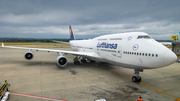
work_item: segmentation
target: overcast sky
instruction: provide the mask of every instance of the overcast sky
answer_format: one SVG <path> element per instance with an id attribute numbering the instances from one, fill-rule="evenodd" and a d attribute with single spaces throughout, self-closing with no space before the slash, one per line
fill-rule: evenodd
<path id="1" fill-rule="evenodd" d="M 107 34 L 127 32 L 145 32 L 152 36 L 153 38 L 158 39 L 170 39 L 170 35 L 178 35 L 180 31 L 180 0 L 0 0 L 0 37 L 6 37 L 29 38 L 69 38 L 69 25 L 71 25 L 76 38 L 93 38 L 98 36 Z"/>

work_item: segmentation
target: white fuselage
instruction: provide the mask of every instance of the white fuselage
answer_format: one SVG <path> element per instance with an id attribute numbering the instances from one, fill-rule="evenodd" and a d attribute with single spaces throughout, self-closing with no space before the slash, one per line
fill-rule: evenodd
<path id="1" fill-rule="evenodd" d="M 94 58 L 86 57 L 88 58 L 96 61 L 107 62 L 112 64 L 129 68 L 142 69 L 147 69 L 163 67 L 172 64 L 177 58 L 175 54 L 170 50 L 150 37 L 148 34 L 141 32 L 130 32 L 132 33 L 127 33 L 115 34 L 105 35 L 88 40 L 71 40 L 70 43 L 71 48 L 75 51 L 84 52 L 91 52 L 95 53 L 101 57 L 102 58 Z"/>

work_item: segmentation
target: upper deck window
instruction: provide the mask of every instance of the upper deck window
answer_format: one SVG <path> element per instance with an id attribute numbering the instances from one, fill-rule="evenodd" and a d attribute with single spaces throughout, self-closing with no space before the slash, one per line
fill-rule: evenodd
<path id="1" fill-rule="evenodd" d="M 106 39 L 97 39 L 100 40 L 108 40 Z"/>
<path id="2" fill-rule="evenodd" d="M 110 40 L 122 40 L 122 38 L 110 38 Z"/>
<path id="3" fill-rule="evenodd" d="M 140 35 L 142 36 L 138 36 L 137 39 L 151 39 L 151 37 L 147 35 Z"/>

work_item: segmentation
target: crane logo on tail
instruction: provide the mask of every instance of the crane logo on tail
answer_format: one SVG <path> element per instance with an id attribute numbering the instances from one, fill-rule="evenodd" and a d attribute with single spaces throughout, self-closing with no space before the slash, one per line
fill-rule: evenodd
<path id="1" fill-rule="evenodd" d="M 72 30 L 70 28 L 70 35 L 71 37 Z"/>

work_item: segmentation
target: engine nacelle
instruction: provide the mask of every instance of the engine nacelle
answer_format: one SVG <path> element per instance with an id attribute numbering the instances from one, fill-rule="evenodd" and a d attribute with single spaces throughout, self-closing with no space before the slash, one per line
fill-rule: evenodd
<path id="1" fill-rule="evenodd" d="M 29 52 L 26 52 L 24 56 L 26 58 L 24 59 L 31 60 L 33 57 L 33 53 L 31 51 L 27 51 Z"/>
<path id="2" fill-rule="evenodd" d="M 61 55 L 62 56 L 58 56 L 56 60 L 57 64 L 62 67 L 66 65 L 67 64 L 67 60 L 66 57 L 65 57 Z"/>

